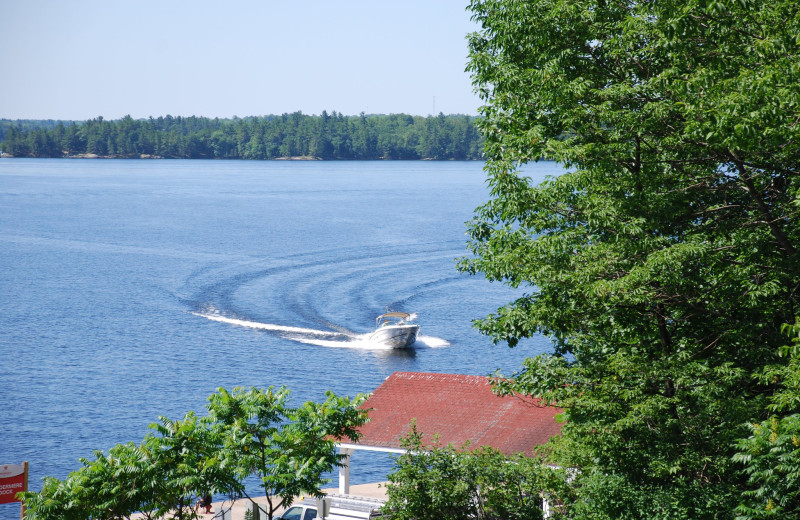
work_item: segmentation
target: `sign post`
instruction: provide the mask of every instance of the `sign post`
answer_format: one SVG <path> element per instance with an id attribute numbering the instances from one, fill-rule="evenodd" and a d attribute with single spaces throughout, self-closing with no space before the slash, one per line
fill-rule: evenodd
<path id="1" fill-rule="evenodd" d="M 17 502 L 22 502 L 16 498 L 16 494 L 20 492 L 27 491 L 28 485 L 28 462 L 23 462 L 22 465 L 16 465 L 8 464 L 0 465 L 0 504 Z M 25 508 L 24 503 L 21 503 L 20 517 L 24 519 Z"/>

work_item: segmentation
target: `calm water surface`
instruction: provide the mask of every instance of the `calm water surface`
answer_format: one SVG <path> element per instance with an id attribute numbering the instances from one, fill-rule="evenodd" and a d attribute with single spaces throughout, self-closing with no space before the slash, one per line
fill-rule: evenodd
<path id="1" fill-rule="evenodd" d="M 507 288 L 456 272 L 454 259 L 465 254 L 465 223 L 489 196 L 481 163 L 397 162 L 281 162 L 57 160 L 0 160 L 0 377 L 2 381 L 0 463 L 30 462 L 31 489 L 40 489 L 43 475 L 62 478 L 79 466 L 78 459 L 125 441 L 139 442 L 159 415 L 180 419 L 189 409 L 203 414 L 206 398 L 219 387 L 287 385 L 295 402 L 323 399 L 325 390 L 347 395 L 372 391 L 393 371 L 427 371 L 485 375 L 497 369 L 512 373 L 524 358 L 549 349 L 549 342 L 539 337 L 512 349 L 495 345 L 472 329 L 471 320 L 486 315 L 516 295 Z M 390 352 L 364 341 L 377 315 L 389 309 L 417 313 L 422 336 L 412 351 Z M 391 466 L 391 460 L 372 454 L 355 454 L 351 478 L 354 483 L 382 480 Z M 536 179 L 561 172 L 553 163 L 540 163 L 527 170 Z M 18 518 L 18 505 L 0 506 L 0 518 Z"/>

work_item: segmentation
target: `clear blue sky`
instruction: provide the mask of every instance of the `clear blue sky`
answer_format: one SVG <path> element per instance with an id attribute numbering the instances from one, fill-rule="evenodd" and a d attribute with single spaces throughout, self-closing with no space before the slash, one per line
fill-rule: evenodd
<path id="1" fill-rule="evenodd" d="M 0 119 L 87 119 L 99 116 L 114 120 L 128 114 L 136 118 L 165 115 L 222 117 L 278 114 L 300 110 L 307 114 L 319 114 L 324 110 L 353 115 L 361 112 L 424 115 L 438 112 L 476 114 L 479 103 L 465 69 L 467 57 L 466 34 L 477 28 L 466 9 L 466 0 L 84 0 L 3 0 L 0 5 Z"/>

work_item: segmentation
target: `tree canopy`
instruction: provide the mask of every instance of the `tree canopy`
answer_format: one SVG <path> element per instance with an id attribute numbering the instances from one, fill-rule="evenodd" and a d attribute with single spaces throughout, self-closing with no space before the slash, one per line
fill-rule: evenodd
<path id="1" fill-rule="evenodd" d="M 323 111 L 322 115 L 305 115 L 300 112 L 273 116 L 221 119 L 170 116 L 138 120 L 127 116 L 114 122 L 100 117 L 80 123 L 45 121 L 0 121 L 1 150 L 15 157 L 69 157 L 91 155 L 103 157 L 133 158 L 148 157 L 210 159 L 272 159 L 296 157 L 351 160 L 398 159 L 471 160 L 481 159 L 483 139 L 474 124 L 475 117 L 463 115 L 413 116 L 402 114 L 345 116 L 340 113 Z"/>
<path id="2" fill-rule="evenodd" d="M 389 476 L 387 491 L 388 500 L 383 509 L 384 515 L 392 520 L 461 520 L 467 518 L 478 520 L 531 520 L 544 518 L 543 498 L 547 500 L 568 493 L 563 471 L 543 465 L 538 457 L 533 458 L 520 454 L 508 456 L 488 446 L 471 450 L 468 445 L 457 448 L 451 445 L 441 447 L 436 440 L 423 442 L 423 435 L 413 426 L 401 443 L 407 451 L 396 459 L 394 470 Z M 556 511 L 555 506 L 550 512 L 552 519 Z"/>
<path id="3" fill-rule="evenodd" d="M 794 323 L 783 328 L 791 339 L 790 344 L 782 348 L 779 354 L 789 362 L 766 366 L 761 375 L 762 380 L 779 388 L 770 396 L 768 410 L 774 414 L 762 422 L 747 425 L 752 435 L 739 441 L 734 459 L 744 465 L 750 486 L 744 493 L 745 498 L 737 509 L 740 520 L 800 518 L 800 412 L 800 324 L 800 319 Z"/>
<path id="4" fill-rule="evenodd" d="M 477 323 L 479 330 L 513 347 L 520 339 L 540 332 L 553 338 L 554 353 L 528 359 L 512 380 L 498 382 L 499 391 L 537 394 L 565 408 L 567 421 L 553 455 L 555 463 L 578 469 L 573 485 L 577 492 L 568 509 L 572 518 L 733 518 L 748 479 L 733 459 L 736 442 L 752 433 L 748 425 L 767 420 L 769 399 L 782 388 L 779 380 L 760 377 L 766 367 L 786 366 L 781 328 L 800 312 L 800 229 L 797 204 L 800 149 L 800 5 L 792 1 L 721 1 L 473 0 L 469 6 L 481 29 L 470 37 L 469 69 L 484 104 L 478 124 L 485 135 L 491 196 L 469 225 L 471 255 L 460 262 L 461 269 L 528 290 L 527 294 Z M 518 165 L 545 157 L 560 161 L 569 172 L 535 186 L 518 169 Z M 796 401 L 784 414 L 800 412 Z"/>
<path id="5" fill-rule="evenodd" d="M 209 409 L 214 426 L 221 440 L 221 449 L 217 453 L 221 466 L 230 469 L 240 479 L 256 476 L 266 499 L 266 514 L 271 520 L 277 511 L 291 504 L 294 499 L 304 493 L 321 497 L 321 485 L 326 481 L 324 474 L 340 466 L 345 455 L 337 454 L 334 442 L 344 439 L 357 440 L 360 435 L 356 429 L 366 423 L 366 411 L 356 407 L 363 400 L 360 396 L 354 401 L 328 392 L 326 401 L 322 403 L 307 402 L 296 408 L 287 405 L 289 394 L 287 388 L 273 389 L 237 388 L 232 392 L 222 389 L 209 397 Z M 242 493 L 255 504 L 252 496 L 243 488 Z"/>
<path id="6" fill-rule="evenodd" d="M 215 493 L 231 500 L 243 496 L 255 502 L 243 482 L 251 476 L 256 476 L 267 499 L 267 514 L 270 519 L 278 508 L 290 505 L 293 499 L 302 493 L 319 495 L 321 487 L 328 481 L 324 475 L 340 465 L 342 456 L 336 453 L 335 442 L 344 438 L 356 440 L 359 435 L 356 429 L 366 421 L 366 411 L 359 408 L 363 395 L 352 399 L 328 393 L 323 403 L 307 402 L 297 407 L 288 405 L 289 391 L 284 387 L 277 389 L 236 388 L 231 391 L 221 388 L 209 397 L 209 416 L 197 417 L 192 411 L 178 421 L 161 416 L 141 444 L 127 443 L 112 447 L 107 454 L 96 450 L 94 460 L 81 459 L 82 466 L 62 480 L 46 476 L 41 491 L 20 493 L 27 507 L 26 518 L 33 520 L 114 520 L 131 519 L 136 513 L 146 520 L 173 518 L 180 520 L 197 518 L 199 512 L 194 508 L 196 498 Z"/>

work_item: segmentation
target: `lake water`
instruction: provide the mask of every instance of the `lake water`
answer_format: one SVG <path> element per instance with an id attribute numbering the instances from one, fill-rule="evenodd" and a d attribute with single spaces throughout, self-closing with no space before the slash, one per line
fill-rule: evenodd
<path id="1" fill-rule="evenodd" d="M 486 315 L 516 296 L 509 288 L 456 272 L 455 259 L 466 254 L 465 222 L 489 195 L 481 162 L 303 162 L 64 160 L 0 160 L 0 378 L 2 382 L 0 464 L 30 462 L 30 489 L 40 489 L 44 474 L 61 478 L 79 467 L 78 459 L 125 441 L 140 442 L 159 414 L 178 419 L 191 409 L 203 415 L 206 398 L 219 387 L 287 385 L 295 402 L 323 399 L 325 390 L 347 395 L 372 391 L 393 371 L 422 371 L 486 375 L 499 368 L 510 374 L 524 358 L 550 349 L 544 338 L 527 340 L 514 349 L 495 345 L 472 329 L 471 320 Z M 388 310 L 416 312 L 422 336 L 409 352 L 388 351 L 363 340 L 377 315 Z M 352 483 L 383 480 L 392 462 L 379 455 L 358 453 L 353 457 Z M 535 180 L 561 172 L 554 163 L 539 163 L 526 170 Z M 19 506 L 0 506 L 0 519 L 18 518 Z"/>

